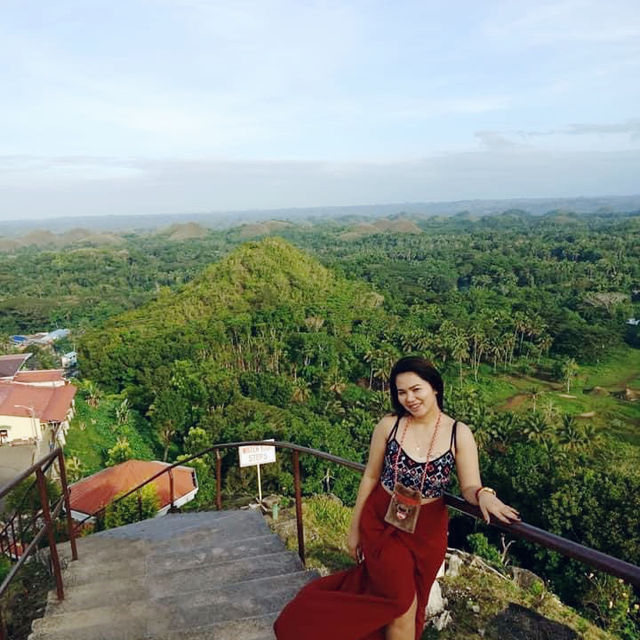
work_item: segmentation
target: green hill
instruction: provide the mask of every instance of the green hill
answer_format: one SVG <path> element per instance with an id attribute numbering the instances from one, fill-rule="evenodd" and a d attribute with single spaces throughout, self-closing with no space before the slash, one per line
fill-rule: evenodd
<path id="1" fill-rule="evenodd" d="M 249 364 L 237 353 L 238 347 L 261 331 L 268 329 L 282 334 L 303 333 L 319 333 L 334 342 L 351 331 L 355 322 L 366 318 L 381 302 L 380 296 L 363 284 L 351 282 L 337 275 L 306 254 L 276 237 L 244 245 L 220 262 L 212 265 L 179 291 L 161 290 L 156 300 L 140 308 L 112 319 L 103 329 L 86 333 L 80 346 L 85 372 L 89 377 L 112 388 L 122 388 L 132 381 L 132 376 L 147 378 L 148 371 L 171 365 L 172 361 L 200 357 L 206 353 L 222 366 L 232 366 L 241 369 L 279 369 L 270 365 Z"/>

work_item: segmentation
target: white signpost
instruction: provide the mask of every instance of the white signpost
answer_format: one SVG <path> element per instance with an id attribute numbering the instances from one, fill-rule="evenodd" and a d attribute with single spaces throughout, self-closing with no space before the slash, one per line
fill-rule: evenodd
<path id="1" fill-rule="evenodd" d="M 239 461 L 240 467 L 257 466 L 257 472 L 259 496 L 259 502 L 262 503 L 262 493 L 261 484 L 260 465 L 276 462 L 276 452 L 275 447 L 271 446 L 255 445 L 247 445 L 238 447 L 239 455 Z M 264 442 L 274 441 L 271 439 Z"/>

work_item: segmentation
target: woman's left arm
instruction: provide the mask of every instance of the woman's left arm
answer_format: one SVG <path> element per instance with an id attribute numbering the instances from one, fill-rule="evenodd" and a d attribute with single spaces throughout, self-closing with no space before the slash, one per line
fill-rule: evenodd
<path id="1" fill-rule="evenodd" d="M 465 424 L 458 422 L 456 436 L 456 449 L 455 453 L 457 473 L 462 494 L 466 501 L 474 505 L 478 505 L 485 521 L 490 523 L 490 515 L 494 516 L 501 521 L 508 524 L 521 521 L 518 511 L 505 504 L 495 495 L 488 491 L 477 493 L 482 487 L 479 468 L 478 453 L 474 437 L 469 427 Z"/>

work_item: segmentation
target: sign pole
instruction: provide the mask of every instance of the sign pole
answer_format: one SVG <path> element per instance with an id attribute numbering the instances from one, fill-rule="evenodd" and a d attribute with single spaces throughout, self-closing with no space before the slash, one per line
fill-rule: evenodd
<path id="1" fill-rule="evenodd" d="M 257 467 L 258 491 L 259 489 L 259 503 L 262 504 L 262 498 L 261 479 L 260 468 L 260 464 L 258 464 Z"/>

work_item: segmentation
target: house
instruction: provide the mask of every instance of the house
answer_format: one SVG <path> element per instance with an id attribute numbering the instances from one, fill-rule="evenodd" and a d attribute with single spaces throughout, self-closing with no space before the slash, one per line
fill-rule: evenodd
<path id="1" fill-rule="evenodd" d="M 146 480 L 170 465 L 164 462 L 156 461 L 129 460 L 120 464 L 110 467 L 70 485 L 71 516 L 78 522 L 97 512 L 108 504 L 118 495 L 134 489 Z M 198 491 L 198 484 L 195 469 L 185 466 L 179 466 L 173 469 L 174 506 L 179 507 L 192 500 Z M 169 474 L 165 473 L 151 482 L 156 489 L 160 502 L 159 516 L 166 514 L 171 506 L 171 491 Z M 91 517 L 88 522 L 94 521 Z"/>
<path id="2" fill-rule="evenodd" d="M 48 449 L 65 442 L 65 437 L 74 408 L 74 397 L 77 391 L 76 387 L 64 381 L 60 385 L 58 380 L 38 381 L 34 383 L 2 380 L 0 384 L 0 443 L 13 445 L 46 443 Z M 49 372 L 24 372 L 40 374 Z M 18 379 L 25 374 L 18 374 Z"/>
<path id="3" fill-rule="evenodd" d="M 51 449 L 64 444 L 69 425 L 74 409 L 74 398 L 77 388 L 64 379 L 62 370 L 19 371 L 31 354 L 0 356 L 0 484 L 4 484 L 29 467 L 37 460 L 45 456 Z"/>
<path id="4" fill-rule="evenodd" d="M 62 365 L 65 369 L 70 368 L 77 365 L 77 351 L 71 351 L 61 356 L 61 361 Z"/>

